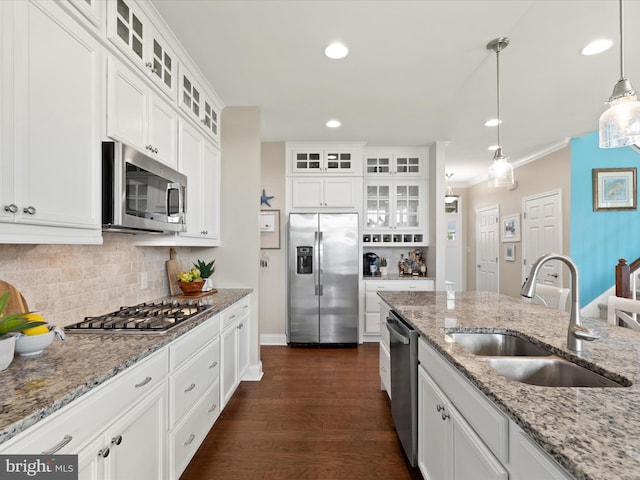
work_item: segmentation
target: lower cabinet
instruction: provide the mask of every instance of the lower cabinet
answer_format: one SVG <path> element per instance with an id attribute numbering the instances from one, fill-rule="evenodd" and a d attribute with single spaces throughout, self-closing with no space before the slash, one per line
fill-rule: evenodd
<path id="1" fill-rule="evenodd" d="M 249 325 L 251 296 L 249 295 L 222 312 L 221 357 L 222 362 L 221 379 L 221 399 L 223 408 L 234 393 L 249 365 L 249 340 L 250 332 Z"/>
<path id="2" fill-rule="evenodd" d="M 510 420 L 486 397 L 445 359 L 421 337 L 418 347 L 419 366 L 418 371 L 418 465 L 425 480 L 482 479 L 538 480 L 542 479 L 565 480 L 572 478 L 518 426 Z"/>
<path id="3" fill-rule="evenodd" d="M 379 319 L 381 330 L 380 336 L 379 369 L 379 373 L 381 380 L 381 390 L 385 390 L 390 399 L 391 397 L 391 380 L 390 351 L 390 338 L 388 329 L 386 327 L 386 319 L 390 310 L 390 306 L 380 299 L 379 308 Z"/>

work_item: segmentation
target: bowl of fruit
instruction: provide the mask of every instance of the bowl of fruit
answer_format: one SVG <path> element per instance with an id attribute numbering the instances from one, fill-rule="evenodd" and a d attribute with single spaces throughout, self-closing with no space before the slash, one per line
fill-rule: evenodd
<path id="1" fill-rule="evenodd" d="M 178 280 L 178 284 L 184 295 L 193 295 L 197 294 L 201 292 L 205 282 L 201 277 L 201 271 L 197 268 L 193 268 L 187 272 L 183 271 L 177 274 Z"/>
<path id="2" fill-rule="evenodd" d="M 15 353 L 19 356 L 32 356 L 40 354 L 51 344 L 55 336 L 55 331 L 47 325 L 41 325 L 29 328 L 21 331 L 22 335 L 17 336 L 15 346 Z"/>

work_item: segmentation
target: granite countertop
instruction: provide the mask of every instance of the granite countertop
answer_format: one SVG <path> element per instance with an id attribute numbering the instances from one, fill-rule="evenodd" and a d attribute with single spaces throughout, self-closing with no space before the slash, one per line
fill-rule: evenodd
<path id="1" fill-rule="evenodd" d="M 379 274 L 375 276 L 367 275 L 363 275 L 363 280 L 435 280 L 434 277 L 426 276 L 401 275 L 397 274 L 390 274 L 383 276 Z"/>
<path id="2" fill-rule="evenodd" d="M 132 334 L 67 334 L 64 343 L 57 339 L 38 357 L 16 357 L 8 368 L 0 373 L 0 445 L 14 436 L 153 353 L 207 320 L 247 295 L 251 293 L 252 289 L 218 289 L 217 293 L 203 297 L 199 300 L 214 307 L 165 334 L 158 335 Z"/>
<path id="3" fill-rule="evenodd" d="M 486 292 L 456 292 L 453 304 L 447 301 L 445 292 L 380 292 L 380 296 L 421 333 L 423 337 L 529 435 L 564 468 L 578 479 L 637 479 L 640 475 L 640 338 L 640 332 L 608 325 L 601 319 L 583 318 L 583 323 L 601 337 L 593 342 L 583 342 L 583 351 L 579 354 L 566 349 L 568 313 L 524 302 L 517 298 Z M 518 332 L 529 339 L 552 346 L 553 353 L 583 365 L 594 364 L 607 376 L 616 379 L 621 375 L 632 382 L 632 386 L 623 388 L 541 387 L 509 380 L 459 345 L 445 341 L 445 332 L 474 329 L 499 332 Z"/>

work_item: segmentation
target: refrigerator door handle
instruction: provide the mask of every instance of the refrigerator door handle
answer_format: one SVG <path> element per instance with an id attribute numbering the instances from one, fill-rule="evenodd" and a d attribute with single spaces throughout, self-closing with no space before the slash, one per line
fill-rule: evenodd
<path id="1" fill-rule="evenodd" d="M 319 243 L 318 233 L 317 230 L 314 234 L 314 245 L 313 262 L 315 266 L 314 281 L 315 292 L 315 296 L 319 296 L 319 267 L 318 269 L 319 261 L 318 263 L 319 257 L 318 251 Z"/>
<path id="2" fill-rule="evenodd" d="M 318 273 L 318 287 L 319 295 L 323 297 L 323 270 L 322 266 L 323 248 L 323 233 L 321 230 L 318 234 L 318 269 L 317 267 Z"/>

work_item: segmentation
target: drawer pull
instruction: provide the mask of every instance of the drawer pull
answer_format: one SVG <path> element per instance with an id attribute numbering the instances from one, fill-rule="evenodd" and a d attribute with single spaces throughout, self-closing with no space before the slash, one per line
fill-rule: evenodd
<path id="1" fill-rule="evenodd" d="M 233 315 L 229 316 L 230 321 L 231 320 L 237 317 L 236 316 L 234 313 Z"/>
<path id="2" fill-rule="evenodd" d="M 196 386 L 196 385 L 197 384 L 193 383 L 183 391 L 186 393 L 187 393 L 193 390 Z"/>
<path id="3" fill-rule="evenodd" d="M 122 442 L 122 437 L 121 435 L 117 435 L 117 436 L 112 438 L 111 440 L 111 444 L 120 445 Z"/>
<path id="4" fill-rule="evenodd" d="M 441 417 L 443 421 L 445 421 L 450 418 L 450 416 L 447 412 L 446 414 L 444 411 L 441 413 Z"/>
<path id="5" fill-rule="evenodd" d="M 244 324 L 242 323 L 238 325 L 237 329 L 239 330 L 243 328 Z"/>
<path id="6" fill-rule="evenodd" d="M 143 386 L 149 383 L 152 379 L 152 377 L 147 376 L 142 382 L 135 384 L 135 388 L 138 388 Z"/>
<path id="7" fill-rule="evenodd" d="M 246 309 L 249 307 L 248 303 L 247 305 L 245 305 L 241 308 Z"/>
<path id="8" fill-rule="evenodd" d="M 107 447 L 105 447 L 98 452 L 98 456 L 99 456 L 103 458 L 107 458 L 108 457 L 110 453 L 110 449 Z"/>
<path id="9" fill-rule="evenodd" d="M 208 411 L 208 413 L 211 413 L 215 411 L 217 407 L 216 403 L 215 405 L 214 403 L 211 408 Z"/>
<path id="10" fill-rule="evenodd" d="M 42 452 L 42 455 L 52 455 L 61 449 L 69 443 L 70 443 L 73 437 L 72 436 L 67 434 L 63 438 L 59 443 L 55 445 L 50 449 Z"/>
<path id="11" fill-rule="evenodd" d="M 209 367 L 209 369 L 215 368 L 218 364 L 217 360 L 216 362 L 215 360 Z"/>
<path id="12" fill-rule="evenodd" d="M 193 441 L 195 439 L 195 435 L 193 434 L 191 434 L 189 438 L 184 444 L 186 446 L 190 445 Z"/>
<path id="13" fill-rule="evenodd" d="M 439 412 L 445 409 L 444 408 L 444 407 L 438 404 L 436 407 L 436 410 Z"/>

